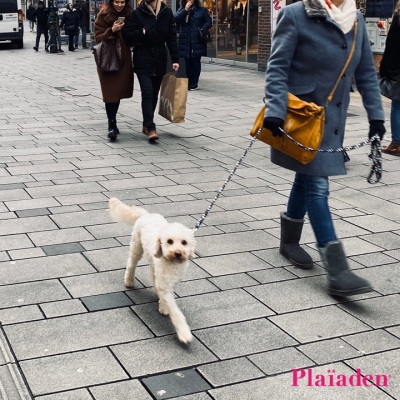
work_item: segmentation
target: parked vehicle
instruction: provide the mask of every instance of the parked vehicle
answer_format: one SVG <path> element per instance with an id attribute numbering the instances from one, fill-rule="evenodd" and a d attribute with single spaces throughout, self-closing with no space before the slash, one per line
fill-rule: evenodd
<path id="1" fill-rule="evenodd" d="M 21 4 L 21 0 L 0 0 L 0 41 L 10 41 L 15 44 L 17 44 L 18 48 L 23 48 L 23 35 L 24 31 L 23 26 L 23 14 Z"/>

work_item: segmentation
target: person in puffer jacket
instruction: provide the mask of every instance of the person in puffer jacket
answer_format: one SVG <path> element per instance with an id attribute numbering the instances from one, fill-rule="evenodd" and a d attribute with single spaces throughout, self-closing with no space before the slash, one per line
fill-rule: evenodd
<path id="1" fill-rule="evenodd" d="M 197 90 L 201 69 L 201 56 L 207 56 L 207 43 L 203 41 L 200 34 L 200 30 L 206 31 L 210 29 L 212 25 L 212 20 L 206 9 L 200 5 L 199 0 L 182 0 L 181 7 L 175 16 L 175 20 L 179 34 L 178 44 L 179 48 L 179 56 L 185 58 L 186 74 L 189 82 L 189 90 Z"/>

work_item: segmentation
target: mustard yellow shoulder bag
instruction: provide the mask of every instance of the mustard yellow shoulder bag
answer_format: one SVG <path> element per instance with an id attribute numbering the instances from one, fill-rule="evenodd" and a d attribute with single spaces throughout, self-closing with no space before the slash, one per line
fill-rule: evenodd
<path id="1" fill-rule="evenodd" d="M 314 103 L 309 103 L 302 100 L 288 92 L 288 104 L 287 113 L 283 128 L 286 133 L 281 136 L 274 137 L 271 132 L 263 127 L 263 122 L 266 108 L 265 104 L 258 114 L 250 134 L 252 137 L 258 134 L 257 138 L 298 161 L 303 164 L 309 164 L 315 157 L 318 151 L 311 151 L 319 148 L 324 132 L 325 108 Z M 341 78 L 348 66 L 354 53 L 358 21 L 356 19 L 354 25 L 354 35 L 351 50 L 346 62 L 334 86 L 327 99 L 326 105 L 331 101 Z M 306 148 L 300 147 L 294 142 L 298 142 Z"/>

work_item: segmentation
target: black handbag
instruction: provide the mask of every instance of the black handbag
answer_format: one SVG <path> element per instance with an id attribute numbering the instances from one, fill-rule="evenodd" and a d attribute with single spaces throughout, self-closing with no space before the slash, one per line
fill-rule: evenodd
<path id="1" fill-rule="evenodd" d="M 400 100 L 400 69 L 395 71 L 388 71 L 387 76 L 381 79 L 379 83 L 381 92 L 382 95 L 392 100 Z"/>
<path id="2" fill-rule="evenodd" d="M 198 28 L 199 34 L 199 39 L 201 43 L 208 43 L 212 41 L 212 39 L 211 34 L 209 30 L 205 30 L 200 28 Z"/>
<path id="3" fill-rule="evenodd" d="M 103 41 L 98 44 L 93 48 L 93 52 L 96 64 L 99 69 L 105 72 L 115 72 L 119 71 L 123 64 L 124 60 L 121 42 L 119 39 L 115 39 L 108 41 Z"/>

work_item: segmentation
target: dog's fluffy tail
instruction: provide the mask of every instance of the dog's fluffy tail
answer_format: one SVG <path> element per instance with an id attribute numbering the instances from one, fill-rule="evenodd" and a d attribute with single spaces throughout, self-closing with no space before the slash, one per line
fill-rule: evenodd
<path id="1" fill-rule="evenodd" d="M 117 198 L 109 198 L 109 206 L 110 214 L 113 220 L 117 222 L 122 222 L 130 225 L 134 225 L 138 218 L 143 215 L 149 213 L 144 209 L 139 207 L 133 206 L 129 206 L 123 203 Z"/>

